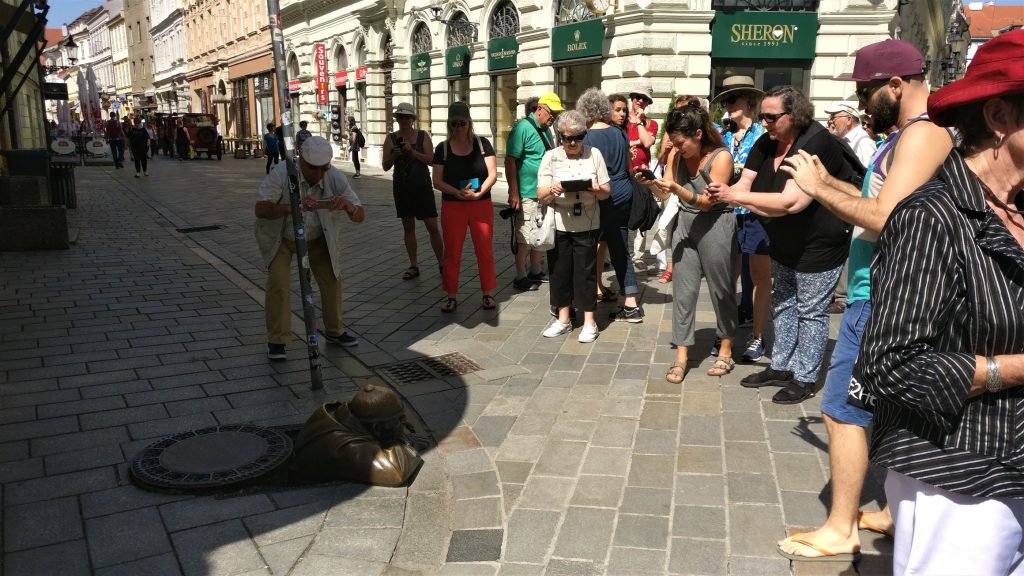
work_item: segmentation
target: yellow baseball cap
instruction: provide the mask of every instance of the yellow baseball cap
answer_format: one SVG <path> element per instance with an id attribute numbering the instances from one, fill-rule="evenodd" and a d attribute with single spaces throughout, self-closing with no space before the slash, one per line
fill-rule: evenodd
<path id="1" fill-rule="evenodd" d="M 558 96 L 553 92 L 549 92 L 540 97 L 538 104 L 546 106 L 553 112 L 562 112 L 564 109 Z"/>

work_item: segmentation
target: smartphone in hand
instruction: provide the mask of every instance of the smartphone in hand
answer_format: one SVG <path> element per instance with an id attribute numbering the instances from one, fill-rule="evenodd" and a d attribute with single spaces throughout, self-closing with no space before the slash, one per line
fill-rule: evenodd
<path id="1" fill-rule="evenodd" d="M 649 169 L 642 169 L 636 171 L 636 175 L 637 174 L 641 175 L 644 179 L 651 180 L 656 180 L 657 178 L 653 171 Z"/>
<path id="2" fill-rule="evenodd" d="M 316 209 L 330 209 L 333 204 L 333 199 L 318 199 Z"/>

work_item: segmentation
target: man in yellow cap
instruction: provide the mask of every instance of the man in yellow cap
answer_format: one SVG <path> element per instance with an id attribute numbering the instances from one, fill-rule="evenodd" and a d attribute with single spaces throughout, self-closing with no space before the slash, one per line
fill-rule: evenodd
<path id="1" fill-rule="evenodd" d="M 540 282 L 548 282 L 548 277 L 543 268 L 543 252 L 532 251 L 530 258 L 530 270 L 526 269 L 528 245 L 526 241 L 529 225 L 538 209 L 537 196 L 537 176 L 543 155 L 554 146 L 548 130 L 553 124 L 558 114 L 564 110 L 559 97 L 553 92 L 549 92 L 540 97 L 536 110 L 514 126 L 508 137 L 506 149 L 505 170 L 509 192 L 509 203 L 512 208 L 521 211 L 518 233 L 518 249 L 515 259 L 516 277 L 512 285 L 519 290 L 538 290 Z"/>

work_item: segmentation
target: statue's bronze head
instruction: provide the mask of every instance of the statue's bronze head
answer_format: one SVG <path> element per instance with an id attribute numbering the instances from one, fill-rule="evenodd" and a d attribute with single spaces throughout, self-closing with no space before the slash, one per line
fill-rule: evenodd
<path id="1" fill-rule="evenodd" d="M 399 396 L 391 389 L 370 384 L 355 394 L 349 403 L 349 410 L 362 424 L 368 427 L 375 436 L 385 443 L 397 441 L 401 438 L 403 432 L 404 406 Z"/>

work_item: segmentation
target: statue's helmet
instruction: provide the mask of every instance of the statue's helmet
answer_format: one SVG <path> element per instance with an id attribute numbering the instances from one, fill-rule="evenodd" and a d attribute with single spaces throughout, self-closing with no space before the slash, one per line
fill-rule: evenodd
<path id="1" fill-rule="evenodd" d="M 404 415 L 404 405 L 397 393 L 387 387 L 379 387 L 369 384 L 354 395 L 349 403 L 349 411 L 360 421 L 367 424 L 397 420 Z"/>

